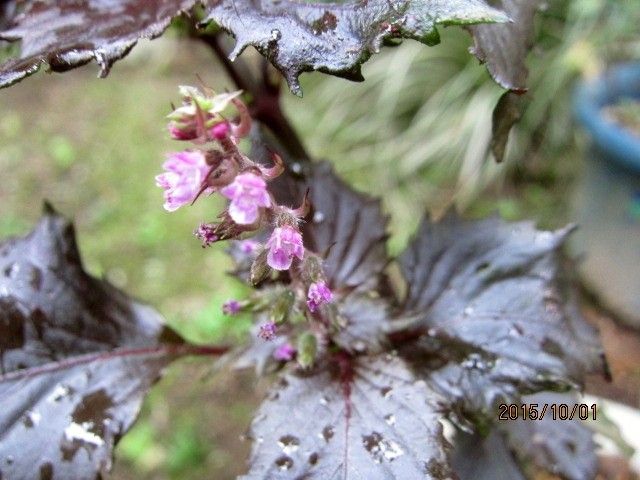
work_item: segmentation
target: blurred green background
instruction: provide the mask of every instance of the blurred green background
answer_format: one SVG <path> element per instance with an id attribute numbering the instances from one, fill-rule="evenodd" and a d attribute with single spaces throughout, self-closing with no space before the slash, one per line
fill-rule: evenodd
<path id="1" fill-rule="evenodd" d="M 385 50 L 364 65 L 365 82 L 359 85 L 319 74 L 303 75 L 304 99 L 284 93 L 284 107 L 313 157 L 331 159 L 337 170 L 358 188 L 384 197 L 384 207 L 391 216 L 389 247 L 393 254 L 401 250 L 427 208 L 437 216 L 453 205 L 474 217 L 497 211 L 507 219 L 532 218 L 544 227 L 556 227 L 571 219 L 567 205 L 572 181 L 580 170 L 584 140 L 571 123 L 570 89 L 578 77 L 596 75 L 606 64 L 640 57 L 637 29 L 640 7 L 632 2 L 577 0 L 552 3 L 537 19 L 538 42 L 529 59 L 531 89 L 523 120 L 512 134 L 505 163 L 497 164 L 487 157 L 492 110 L 502 91 L 467 51 L 471 40 L 463 28 L 442 29 L 442 45 L 430 49 L 411 41 Z M 246 288 L 224 275 L 230 265 L 221 246 L 203 250 L 191 234 L 198 222 L 214 218 L 221 205 L 210 198 L 171 214 L 162 210 L 162 191 L 153 184 L 166 152 L 183 147 L 167 139 L 165 121 L 171 102 L 178 102 L 177 85 L 197 83 L 196 74 L 217 89 L 234 88 L 206 47 L 183 39 L 172 29 L 159 40 L 144 41 L 103 80 L 96 79 L 97 66 L 91 65 L 62 75 L 42 73 L 0 93 L 0 170 L 3 180 L 0 190 L 0 237 L 25 234 L 38 219 L 44 198 L 75 222 L 86 269 L 158 308 L 174 328 L 195 342 L 241 341 L 250 319 L 221 316 L 220 305 L 227 299 L 244 295 Z M 249 374 L 214 373 L 206 360 L 190 360 L 173 366 L 145 403 L 142 419 L 118 446 L 113 478 L 195 479 L 206 478 L 227 479 L 243 471 L 249 444 L 239 440 L 265 387 Z"/>

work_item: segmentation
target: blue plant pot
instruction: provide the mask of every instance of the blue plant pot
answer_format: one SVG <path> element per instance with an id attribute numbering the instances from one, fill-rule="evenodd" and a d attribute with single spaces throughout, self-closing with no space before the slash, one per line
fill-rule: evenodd
<path id="1" fill-rule="evenodd" d="M 640 63 L 619 66 L 609 71 L 597 80 L 581 84 L 576 90 L 574 98 L 574 109 L 577 118 L 591 136 L 594 148 L 585 152 L 586 160 L 573 195 L 573 217 L 580 227 L 573 240 L 572 244 L 577 254 L 584 254 L 581 270 L 583 279 L 609 308 L 630 326 L 640 329 L 640 139 L 603 116 L 601 110 L 603 106 L 612 104 L 625 97 L 640 98 Z"/>
<path id="2" fill-rule="evenodd" d="M 629 131 L 604 117 L 601 110 L 604 106 L 611 105 L 623 98 L 633 98 L 640 99 L 640 63 L 632 63 L 618 66 L 608 71 L 602 76 L 593 81 L 583 83 L 577 88 L 574 98 L 574 110 L 577 118 L 589 133 L 596 148 L 602 152 L 605 159 L 611 160 L 640 175 L 640 137 L 635 136 Z"/>

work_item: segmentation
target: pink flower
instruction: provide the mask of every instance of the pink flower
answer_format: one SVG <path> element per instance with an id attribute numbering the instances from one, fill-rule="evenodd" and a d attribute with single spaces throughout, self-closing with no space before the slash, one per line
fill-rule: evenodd
<path id="1" fill-rule="evenodd" d="M 258 249 L 260 247 L 260 243 L 256 241 L 251 239 L 246 239 L 248 240 L 243 240 L 238 242 L 240 250 L 243 254 L 250 255 L 254 254 Z"/>
<path id="2" fill-rule="evenodd" d="M 177 140 L 185 141 L 186 140 L 193 140 L 198 137 L 197 133 L 197 129 L 195 125 L 186 124 L 182 124 L 175 122 L 169 122 L 168 127 L 169 133 L 172 139 Z"/>
<path id="3" fill-rule="evenodd" d="M 275 228 L 266 245 L 269 250 L 267 257 L 267 264 L 272 268 L 276 270 L 287 270 L 290 268 L 293 258 L 296 257 L 301 260 L 304 254 L 304 249 L 302 241 L 302 236 L 300 232 L 291 226 L 285 225 L 284 226 Z"/>
<path id="4" fill-rule="evenodd" d="M 228 315 L 234 315 L 240 312 L 241 308 L 240 302 L 236 300 L 230 300 L 226 302 L 225 302 L 222 307 L 223 314 Z"/>
<path id="5" fill-rule="evenodd" d="M 213 124 L 213 126 L 207 129 L 207 136 L 203 135 L 204 127 L 199 128 L 196 122 L 179 122 L 173 121 L 168 124 L 168 129 L 171 139 L 183 141 L 194 141 L 205 137 L 204 140 L 213 139 L 222 140 L 229 134 L 230 130 L 229 122 L 223 121 Z"/>
<path id="6" fill-rule="evenodd" d="M 333 299 L 333 294 L 324 281 L 320 281 L 311 284 L 308 290 L 308 294 L 307 305 L 311 313 L 313 313 L 317 310 L 319 306 L 325 303 L 330 303 Z"/>
<path id="7" fill-rule="evenodd" d="M 210 91 L 205 91 L 189 86 L 181 86 L 179 89 L 183 97 L 183 104 L 168 115 L 170 122 L 168 127 L 171 137 L 176 140 L 191 140 L 197 143 L 201 143 L 215 139 L 220 140 L 226 138 L 231 132 L 232 126 L 224 119 L 222 112 L 231 104 L 244 105 L 237 97 L 242 93 L 239 91 L 215 95 Z"/>
<path id="8" fill-rule="evenodd" d="M 273 356 L 276 360 L 283 361 L 288 361 L 292 359 L 298 351 L 289 343 L 285 343 L 281 345 L 274 351 Z"/>
<path id="9" fill-rule="evenodd" d="M 261 325 L 260 324 L 258 335 L 261 338 L 268 341 L 275 339 L 276 333 L 277 328 L 275 322 L 267 322 Z"/>
<path id="10" fill-rule="evenodd" d="M 167 211 L 175 211 L 180 207 L 193 201 L 200 190 L 202 185 L 210 169 L 205 160 L 205 156 L 203 152 L 186 150 L 169 154 L 167 161 L 163 164 L 163 168 L 166 172 L 156 176 L 156 184 L 165 190 L 164 195 L 165 200 L 164 207 Z M 211 193 L 208 188 L 204 193 Z"/>
<path id="11" fill-rule="evenodd" d="M 232 220 L 238 224 L 243 225 L 248 225 L 252 224 L 258 219 L 260 207 L 269 207 L 271 204 L 271 200 L 266 188 L 266 182 L 260 177 L 252 173 L 244 173 L 236 176 L 233 182 L 220 190 L 220 193 L 231 200 L 229 208 L 229 214 Z"/>
<path id="12" fill-rule="evenodd" d="M 227 121 L 223 121 L 213 126 L 210 130 L 211 135 L 215 138 L 219 140 L 226 138 L 229 133 L 230 129 L 229 123 Z"/>
<path id="13" fill-rule="evenodd" d="M 211 224 L 201 223 L 197 229 L 194 232 L 195 237 L 202 241 L 203 248 L 208 246 L 218 240 L 218 237 L 215 233 L 215 224 Z"/>

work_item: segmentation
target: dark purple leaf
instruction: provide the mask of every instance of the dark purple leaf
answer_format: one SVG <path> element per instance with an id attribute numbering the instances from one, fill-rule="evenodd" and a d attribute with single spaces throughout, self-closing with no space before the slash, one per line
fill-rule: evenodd
<path id="1" fill-rule="evenodd" d="M 16 6 L 16 2 L 12 0 L 3 0 L 0 4 L 0 29 L 5 29 L 13 18 L 15 14 Z"/>
<path id="2" fill-rule="evenodd" d="M 586 480 L 595 478 L 598 464 L 592 432 L 578 418 L 578 414 L 571 420 L 553 419 L 551 405 L 567 404 L 569 414 L 576 403 L 576 395 L 548 392 L 524 396 L 521 401 L 527 405 L 538 404 L 538 413 L 548 404 L 544 419 L 528 420 L 519 419 L 498 422 L 486 438 L 477 434 L 471 435 L 458 432 L 455 438 L 452 465 L 461 480 L 524 480 L 525 477 L 513 454 L 522 462 L 568 480 Z"/>
<path id="3" fill-rule="evenodd" d="M 543 419 L 534 421 L 519 419 L 514 421 L 500 422 L 499 427 L 506 435 L 508 445 L 522 461 L 531 462 L 539 468 L 568 480 L 582 480 L 595 478 L 598 466 L 595 443 L 593 439 L 593 432 L 580 420 L 577 410 L 572 420 L 553 419 L 551 405 L 567 405 L 569 415 L 573 411 L 574 405 L 579 403 L 575 394 L 565 394 L 550 392 L 543 392 L 523 397 L 522 402 L 528 405 L 537 404 L 540 412 L 545 404 L 549 406 Z M 592 418 L 592 410 L 588 409 L 589 418 Z"/>
<path id="4" fill-rule="evenodd" d="M 581 384 L 585 372 L 604 367 L 602 348 L 596 333 L 581 317 L 572 290 L 563 275 L 561 247 L 572 228 L 551 232 L 537 231 L 530 222 L 507 224 L 496 218 L 465 222 L 452 213 L 439 222 L 423 221 L 418 233 L 399 260 L 408 284 L 408 292 L 404 306 L 405 316 L 412 318 L 413 328 L 426 334 L 407 351 L 415 365 L 429 375 L 429 381 L 448 397 L 456 399 L 462 410 L 493 415 L 496 401 L 518 398 L 518 394 L 556 387 L 571 387 Z"/>
<path id="5" fill-rule="evenodd" d="M 479 434 L 469 434 L 458 431 L 453 442 L 454 448 L 451 457 L 452 467 L 460 480 L 525 480 L 526 478 L 507 447 L 503 435 L 495 428 L 487 437 L 483 437 Z"/>
<path id="6" fill-rule="evenodd" d="M 235 0 L 218 2 L 212 5 L 204 23 L 213 21 L 236 37 L 236 46 L 230 57 L 235 58 L 248 46 L 252 45 L 272 62 L 286 78 L 292 91 L 298 94 L 302 93 L 297 78 L 303 72 L 316 70 L 356 80 L 362 80 L 360 65 L 380 49 L 385 39 L 394 38 L 411 38 L 429 45 L 437 44 L 439 40 L 436 25 L 467 24 L 508 20 L 503 13 L 488 6 L 482 0 L 453 0 L 444 2 L 440 0 L 387 0 L 351 1 L 336 3 L 310 3 L 287 0 Z"/>
<path id="7" fill-rule="evenodd" d="M 304 227 L 303 234 L 309 248 L 318 253 L 328 252 L 325 261 L 325 271 L 333 288 L 341 288 L 346 287 L 367 289 L 377 284 L 381 273 L 389 261 L 386 252 L 386 230 L 387 218 L 381 214 L 380 200 L 355 191 L 336 176 L 328 162 L 314 164 L 305 186 L 309 189 L 312 211 L 309 222 Z"/>
<path id="8" fill-rule="evenodd" d="M 510 91 L 506 91 L 500 98 L 493 112 L 492 119 L 492 137 L 490 147 L 496 161 L 500 163 L 504 158 L 507 143 L 511 129 L 521 118 L 524 103 L 523 96 Z"/>
<path id="9" fill-rule="evenodd" d="M 502 161 L 510 130 L 521 117 L 524 103 L 519 96 L 528 90 L 526 84 L 528 73 L 526 58 L 533 42 L 534 32 L 534 16 L 543 3 L 543 0 L 496 0 L 492 3 L 498 8 L 502 8 L 513 21 L 509 23 L 496 25 L 476 25 L 470 27 L 474 42 L 471 52 L 482 62 L 486 63 L 488 71 L 497 83 L 509 90 L 500 99 L 493 112 L 491 151 L 498 162 Z"/>
<path id="10" fill-rule="evenodd" d="M 31 478 L 94 479 L 110 468 L 113 446 L 135 421 L 144 395 L 170 361 L 191 348 L 163 324 L 160 315 L 149 307 L 133 301 L 107 283 L 92 278 L 83 271 L 72 227 L 65 219 L 48 210 L 33 232 L 23 238 L 9 240 L 0 245 L 0 400 L 3 407 L 0 416 L 0 478 Z"/>
<path id="11" fill-rule="evenodd" d="M 389 322 L 390 310 L 387 301 L 371 294 L 353 293 L 340 300 L 338 308 L 342 329 L 331 339 L 338 345 L 348 351 L 361 354 L 366 352 L 370 354 L 380 352 L 387 346 L 385 325 Z"/>
<path id="12" fill-rule="evenodd" d="M 306 374 L 292 373 L 283 376 L 260 409 L 252 425 L 251 433 L 254 443 L 247 479 L 276 479 L 283 478 L 373 480 L 399 478 L 443 479 L 452 477 L 446 458 L 446 442 L 442 436 L 438 401 L 439 397 L 427 389 L 425 382 L 417 381 L 401 360 L 389 355 L 377 357 L 340 357 L 323 370 Z"/>
<path id="13" fill-rule="evenodd" d="M 528 73 L 525 63 L 527 55 L 532 45 L 534 30 L 534 17 L 536 12 L 542 4 L 542 0 L 493 0 L 493 4 L 504 11 L 512 21 L 508 23 L 497 25 L 476 25 L 469 27 L 474 40 L 474 46 L 470 50 L 481 62 L 486 63 L 488 70 L 497 83 L 507 89 L 521 93 L 526 91 L 526 81 Z"/>
<path id="14" fill-rule="evenodd" d="M 106 1 L 96 0 L 63 0 L 54 2 L 36 0 L 23 3 L 22 11 L 14 18 L 9 28 L 0 32 L 0 40 L 21 41 L 21 52 L 19 58 L 9 60 L 0 67 L 0 87 L 6 87 L 36 72 L 44 62 L 54 71 L 65 71 L 87 63 L 94 58 L 99 64 L 101 69 L 100 76 L 106 76 L 114 62 L 126 56 L 140 38 L 154 38 L 162 34 L 173 18 L 192 8 L 197 0 L 151 0 L 147 1 L 125 0 Z"/>

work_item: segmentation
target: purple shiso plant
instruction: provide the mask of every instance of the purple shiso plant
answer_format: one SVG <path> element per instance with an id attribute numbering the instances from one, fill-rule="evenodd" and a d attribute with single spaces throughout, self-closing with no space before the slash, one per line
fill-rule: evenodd
<path id="1" fill-rule="evenodd" d="M 505 90 L 494 110 L 491 151 L 498 162 L 503 158 L 510 129 L 522 114 L 527 73 L 525 58 L 534 40 L 534 16 L 542 1 L 470 0 L 443 1 L 381 0 L 329 3 L 235 0 L 17 2 L 0 2 L 0 42 L 21 40 L 20 55 L 0 64 L 0 88 L 32 75 L 45 63 L 62 72 L 96 59 L 103 75 L 142 38 L 156 38 L 176 16 L 183 19 L 189 36 L 207 45 L 222 62 L 238 90 L 218 94 L 208 87 L 179 87 L 181 102 L 168 116 L 168 135 L 190 147 L 168 154 L 156 183 L 164 192 L 164 209 L 171 213 L 215 195 L 226 201 L 226 208 L 195 226 L 194 235 L 205 249 L 223 241 L 236 264 L 234 275 L 254 287 L 245 298 L 228 299 L 221 308 L 229 323 L 246 311 L 256 320 L 246 345 L 194 345 L 164 323 L 160 314 L 84 271 L 72 225 L 46 204 L 43 218 L 29 235 L 0 243 L 0 439 L 0 479 L 100 479 L 111 469 L 114 446 L 136 421 L 145 395 L 169 363 L 188 354 L 215 357 L 217 366 L 251 367 L 275 380 L 253 419 L 247 438 L 254 441 L 245 480 L 281 480 L 500 479 L 525 480 L 532 467 L 571 480 L 593 480 L 598 466 L 592 432 L 576 419 L 497 422 L 498 405 L 512 405 L 519 413 L 550 404 L 576 405 L 588 371 L 609 375 L 597 332 L 583 320 L 563 246 L 573 227 L 543 232 L 527 221 L 508 223 L 496 217 L 468 221 L 451 210 L 438 220 L 426 214 L 403 252 L 392 258 L 387 251 L 387 222 L 380 200 L 350 188 L 326 162 L 314 162 L 280 107 L 282 77 L 293 93 L 302 94 L 298 78 L 302 72 L 319 71 L 362 81 L 361 64 L 383 47 L 409 38 L 431 45 L 439 42 L 438 25 L 464 25 L 473 38 L 472 52 Z M 251 44 L 265 57 L 258 76 L 238 55 Z M 224 30 L 237 38 L 233 50 L 225 43 Z M 443 420 L 452 424 L 452 434 L 444 436 Z"/>

